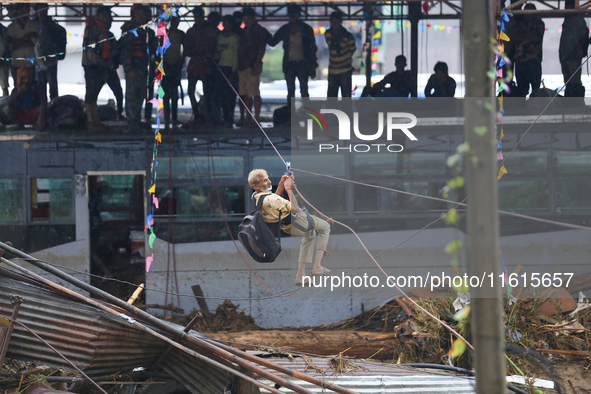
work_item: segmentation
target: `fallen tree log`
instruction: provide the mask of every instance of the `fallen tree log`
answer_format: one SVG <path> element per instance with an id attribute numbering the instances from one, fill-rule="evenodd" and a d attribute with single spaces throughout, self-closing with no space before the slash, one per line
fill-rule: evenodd
<path id="1" fill-rule="evenodd" d="M 230 345 L 242 350 L 255 350 L 258 346 L 259 350 L 273 351 L 264 347 L 283 349 L 289 351 L 309 353 L 320 355 L 335 355 L 346 350 L 345 356 L 360 358 L 368 358 L 372 356 L 378 359 L 390 358 L 393 354 L 394 347 L 400 345 L 394 333 L 364 332 L 356 331 L 309 331 L 305 332 L 295 331 L 284 331 L 270 330 L 266 331 L 225 332 L 207 333 L 208 336 L 216 340 L 232 342 Z M 416 333 L 412 336 L 425 336 L 429 334 Z"/>

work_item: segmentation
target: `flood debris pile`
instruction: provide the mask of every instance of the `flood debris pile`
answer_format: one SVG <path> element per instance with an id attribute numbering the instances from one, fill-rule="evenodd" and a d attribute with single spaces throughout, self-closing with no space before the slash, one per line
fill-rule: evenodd
<path id="1" fill-rule="evenodd" d="M 214 313 L 203 313 L 202 318 L 197 321 L 194 327 L 194 329 L 200 332 L 208 333 L 224 331 L 233 332 L 256 330 L 261 329 L 256 324 L 253 318 L 249 315 L 245 314 L 243 309 L 239 309 L 240 306 L 235 305 L 229 300 L 225 300 L 223 304 L 219 305 Z M 192 311 L 185 319 L 186 322 L 191 319 L 196 315 L 197 311 Z"/>
<path id="2" fill-rule="evenodd" d="M 0 255 L 0 331 L 1 357 L 5 354 L 12 360 L 20 360 L 71 372 L 75 377 L 64 377 L 68 392 L 89 393 L 119 392 L 143 394 L 162 392 L 150 391 L 160 383 L 177 393 L 216 394 L 220 393 L 249 394 L 261 391 L 278 394 L 283 393 L 275 387 L 288 387 L 294 392 L 302 394 L 311 393 L 300 385 L 286 379 L 291 378 L 343 394 L 356 394 L 337 385 L 275 363 L 226 345 L 191 329 L 203 317 L 199 313 L 184 327 L 153 316 L 140 309 L 1 242 L 0 247 L 18 257 L 19 263 L 24 261 L 97 298 L 89 297 L 35 273 Z M 220 309 L 218 324 L 225 327 L 224 310 L 234 315 L 236 307 L 227 303 L 225 308 Z M 32 394 L 42 394 L 47 388 L 35 387 Z M 60 392 L 55 387 L 46 394 Z M 45 377 L 47 382 L 58 377 Z M 250 317 L 244 321 L 253 323 Z M 270 385 L 260 381 L 264 378 Z"/>
<path id="3" fill-rule="evenodd" d="M 310 353 L 325 356 L 340 370 L 355 374 L 355 369 L 348 368 L 350 363 L 363 359 L 390 364 L 410 364 L 421 363 L 445 365 L 469 369 L 473 368 L 473 353 L 467 349 L 460 352 L 454 351 L 455 335 L 411 303 L 405 300 L 397 299 L 377 308 L 366 311 L 356 316 L 323 326 L 298 329 L 208 333 L 214 338 L 231 342 L 237 347 L 245 350 L 252 349 L 265 353 L 270 357 L 307 358 Z M 561 379 L 566 366 L 582 377 L 576 389 L 591 390 L 591 350 L 589 346 L 591 323 L 591 304 L 583 297 L 578 301 L 561 291 L 561 294 L 541 294 L 543 297 L 520 299 L 505 299 L 504 324 L 506 328 L 507 358 L 507 370 L 510 375 L 537 377 L 562 382 L 562 387 L 568 387 L 568 379 Z M 443 321 L 470 342 L 470 305 L 458 312 L 454 305 L 455 297 L 414 299 L 420 306 Z M 307 365 L 311 370 L 315 370 L 314 365 Z"/>

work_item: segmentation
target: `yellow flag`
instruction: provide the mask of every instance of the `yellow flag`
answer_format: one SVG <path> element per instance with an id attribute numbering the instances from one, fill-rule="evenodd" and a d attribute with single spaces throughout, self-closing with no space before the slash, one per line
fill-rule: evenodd
<path id="1" fill-rule="evenodd" d="M 500 95 L 498 98 L 499 106 L 501 112 L 503 109 L 503 95 Z"/>
<path id="2" fill-rule="evenodd" d="M 501 141 L 504 137 L 504 134 L 503 127 L 501 127 L 501 132 L 500 139 Z"/>
<path id="3" fill-rule="evenodd" d="M 159 133 L 158 131 L 156 138 L 156 140 L 160 143 L 162 142 L 161 137 L 160 131 Z"/>
<path id="4" fill-rule="evenodd" d="M 500 180 L 503 176 L 503 175 L 507 174 L 507 170 L 506 169 L 503 164 L 503 167 L 502 165 L 499 171 L 498 180 Z"/>
<path id="5" fill-rule="evenodd" d="M 510 41 L 510 38 L 502 31 L 500 31 L 499 38 L 500 40 L 505 41 Z"/>
<path id="6" fill-rule="evenodd" d="M 154 194 L 155 192 L 155 184 L 149 189 L 149 193 Z"/>
<path id="7" fill-rule="evenodd" d="M 371 39 L 373 42 L 373 40 L 381 38 L 381 30 L 377 32 Z"/>

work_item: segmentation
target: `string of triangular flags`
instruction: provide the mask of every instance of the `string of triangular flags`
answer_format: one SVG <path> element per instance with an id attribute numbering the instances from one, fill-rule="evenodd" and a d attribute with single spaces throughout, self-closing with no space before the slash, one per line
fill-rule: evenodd
<path id="1" fill-rule="evenodd" d="M 33 64 L 38 59 L 46 60 L 46 58 L 51 58 L 64 55 L 65 54 L 69 54 L 92 48 L 101 43 L 107 41 L 121 38 L 127 34 L 134 34 L 137 38 L 138 34 L 138 29 L 143 29 L 149 27 L 156 19 L 147 23 L 138 27 L 125 32 L 122 32 L 119 36 L 115 36 L 97 41 L 97 42 L 68 51 L 37 57 L 25 58 L 21 57 L 13 58 L 6 58 L 0 56 L 0 60 L 8 61 L 17 60 L 21 60 L 28 61 Z M 85 35 L 68 33 L 68 36 L 84 37 Z"/>
<path id="2" fill-rule="evenodd" d="M 144 230 L 148 232 L 149 236 L 149 240 L 148 245 L 152 253 L 146 254 L 146 272 L 149 272 L 154 259 L 153 247 L 156 237 L 153 227 L 155 209 L 159 209 L 159 200 L 156 194 L 156 185 L 158 161 L 158 149 L 159 145 L 162 141 L 162 136 L 160 132 L 161 125 L 161 121 L 160 117 L 163 112 L 163 98 L 165 94 L 161 84 L 162 77 L 165 73 L 163 68 L 164 54 L 171 44 L 167 34 L 166 24 L 173 16 L 177 16 L 178 7 L 174 9 L 167 4 L 163 4 L 163 12 L 159 18 L 156 36 L 158 38 L 162 37 L 162 45 L 157 47 L 156 55 L 160 55 L 160 61 L 156 63 L 156 75 L 153 81 L 157 87 L 157 98 L 148 101 L 157 107 L 155 139 L 154 144 L 151 171 L 151 183 L 148 191 L 151 197 L 151 212 L 146 219 L 146 226 Z"/>
<path id="3" fill-rule="evenodd" d="M 496 160 L 503 162 L 502 141 L 504 136 L 503 125 L 504 105 L 503 98 L 505 92 L 510 92 L 507 83 L 511 81 L 513 77 L 510 67 L 503 67 L 506 65 L 510 66 L 510 61 L 506 56 L 504 52 L 504 42 L 509 42 L 510 39 L 505 32 L 505 23 L 510 21 L 508 14 L 502 10 L 501 17 L 498 22 L 498 32 L 495 63 L 496 69 L 493 73 L 493 78 L 498 86 L 497 92 L 498 96 L 499 110 L 496 117 L 497 130 L 500 128 L 500 134 L 496 134 L 499 142 L 496 147 L 497 151 Z M 497 176 L 499 181 L 508 171 L 502 163 Z M 504 70 L 507 70 L 506 75 L 504 75 Z"/>

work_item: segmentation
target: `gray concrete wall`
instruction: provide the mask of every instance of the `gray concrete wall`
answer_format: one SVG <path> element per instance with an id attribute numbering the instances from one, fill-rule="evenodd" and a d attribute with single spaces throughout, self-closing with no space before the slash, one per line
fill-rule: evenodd
<path id="1" fill-rule="evenodd" d="M 387 287 L 338 288 L 333 291 L 328 288 L 304 288 L 289 297 L 273 297 L 259 282 L 241 259 L 231 241 L 176 245 L 176 263 L 179 288 L 173 285 L 172 270 L 169 279 L 169 291 L 192 295 L 191 286 L 199 284 L 203 291 L 212 312 L 226 297 L 254 318 L 258 325 L 269 328 L 317 326 L 348 318 L 375 307 L 400 294 L 397 290 Z M 518 263 L 524 266 L 524 272 L 571 272 L 580 273 L 588 271 L 591 254 L 591 236 L 588 232 L 574 230 L 504 237 L 501 241 L 503 256 L 510 274 Z M 424 231 L 399 247 L 376 258 L 389 275 L 440 275 L 442 271 L 450 273 L 450 257 L 444 253 L 444 248 L 454 237 L 454 229 L 437 229 Z M 372 261 L 353 271 L 349 270 L 369 259 L 353 235 L 331 235 L 329 243 L 330 256 L 324 259 L 322 264 L 331 269 L 333 275 L 360 275 L 377 276 L 385 284 L 385 278 Z M 253 261 L 240 244 L 239 248 L 253 269 L 273 292 L 282 294 L 295 290 L 294 283 L 300 238 L 283 239 L 284 250 L 274 264 L 260 264 Z M 165 294 L 158 291 L 166 291 L 167 243 L 157 239 L 154 245 L 154 261 L 152 269 L 147 275 L 147 303 L 165 304 Z M 369 249 L 375 254 L 408 238 L 414 231 L 359 234 Z M 180 307 L 187 312 L 198 308 L 196 298 L 184 295 L 180 300 Z M 169 297 L 166 301 L 176 303 L 178 299 Z M 460 237 L 466 244 L 463 233 Z"/>

